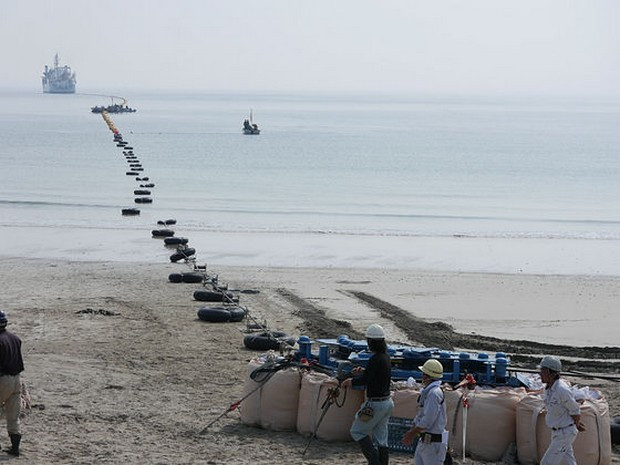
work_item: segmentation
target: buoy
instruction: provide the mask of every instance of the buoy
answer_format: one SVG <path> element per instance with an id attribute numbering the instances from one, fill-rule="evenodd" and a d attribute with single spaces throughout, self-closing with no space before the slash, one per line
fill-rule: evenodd
<path id="1" fill-rule="evenodd" d="M 188 243 L 188 238 L 182 237 L 171 237 L 164 239 L 164 243 L 167 245 L 184 245 Z"/>
<path id="2" fill-rule="evenodd" d="M 249 334 L 244 337 L 244 344 L 247 349 L 264 351 L 273 349 L 274 350 L 280 350 L 280 345 L 284 343 L 288 345 L 294 346 L 295 342 L 295 338 L 288 336 L 285 332 L 269 331 Z"/>
<path id="3" fill-rule="evenodd" d="M 134 190 L 134 195 L 150 195 L 151 193 L 151 191 L 143 189 L 136 189 L 138 190 Z"/>
<path id="4" fill-rule="evenodd" d="M 225 295 L 223 292 L 204 290 L 205 289 L 200 289 L 195 291 L 193 295 L 194 299 L 198 301 L 215 302 L 220 302 L 232 300 L 233 296 L 232 293 L 227 292 Z M 224 299 L 226 295 L 227 299 Z"/>
<path id="5" fill-rule="evenodd" d="M 152 188 L 156 186 L 155 185 L 154 183 L 149 183 L 145 184 L 140 184 L 140 187 L 148 188 Z"/>
<path id="6" fill-rule="evenodd" d="M 161 229 L 157 230 L 152 230 L 152 236 L 155 237 L 170 237 L 174 236 L 174 231 L 167 229 Z"/>
<path id="7" fill-rule="evenodd" d="M 176 219 L 168 219 L 163 222 L 168 225 L 173 225 L 177 223 Z"/>
<path id="8" fill-rule="evenodd" d="M 183 282 L 183 274 L 181 273 L 171 273 L 168 278 L 170 282 L 179 283 Z"/>
<path id="9" fill-rule="evenodd" d="M 132 175 L 134 176 L 140 174 L 137 172 L 133 171 L 130 171 L 126 172 L 126 175 Z"/>
<path id="10" fill-rule="evenodd" d="M 122 209 L 122 215 L 127 216 L 133 216 L 138 215 L 140 214 L 140 210 L 136 208 L 125 208 L 127 209 Z"/>
<path id="11" fill-rule="evenodd" d="M 170 261 L 172 262 L 176 262 L 183 259 L 186 259 L 195 254 L 195 249 L 193 248 L 186 248 L 175 253 L 170 256 Z"/>
<path id="12" fill-rule="evenodd" d="M 203 307 L 198 310 L 197 314 L 199 319 L 203 321 L 212 322 L 228 322 L 231 317 L 230 311 L 223 307 Z"/>
<path id="13" fill-rule="evenodd" d="M 188 283 L 199 283 L 203 282 L 205 276 L 201 273 L 195 272 L 189 272 L 187 273 L 183 273 L 183 277 L 182 278 L 183 282 Z"/>
<path id="14" fill-rule="evenodd" d="M 153 199 L 149 197 L 136 197 L 134 200 L 135 203 L 152 203 L 153 201 Z"/>

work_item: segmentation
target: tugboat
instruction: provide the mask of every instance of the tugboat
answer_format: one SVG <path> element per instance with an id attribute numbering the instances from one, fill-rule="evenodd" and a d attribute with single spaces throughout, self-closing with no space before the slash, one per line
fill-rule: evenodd
<path id="1" fill-rule="evenodd" d="M 243 134 L 248 135 L 259 135 L 260 133 L 260 129 L 259 129 L 257 124 L 253 123 L 252 116 L 252 110 L 250 110 L 250 114 L 249 119 L 245 119 L 243 123 Z"/>
<path id="2" fill-rule="evenodd" d="M 76 76 L 68 65 L 60 66 L 58 53 L 54 55 L 54 67 L 52 68 L 46 65 L 42 76 L 42 85 L 44 93 L 61 94 L 71 94 L 75 93 L 76 80 Z"/>

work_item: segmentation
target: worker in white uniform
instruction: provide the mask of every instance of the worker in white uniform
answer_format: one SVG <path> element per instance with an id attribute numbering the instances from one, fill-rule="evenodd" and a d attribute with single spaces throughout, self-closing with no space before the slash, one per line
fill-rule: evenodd
<path id="1" fill-rule="evenodd" d="M 546 409 L 546 424 L 552 431 L 551 442 L 541 461 L 541 465 L 577 465 L 573 450 L 573 443 L 579 431 L 584 431 L 585 427 L 580 420 L 580 408 L 568 386 L 560 377 L 562 366 L 561 362 L 557 357 L 545 356 L 541 361 L 539 366 L 541 379 L 545 383 L 544 396 L 544 401 Z"/>
<path id="2" fill-rule="evenodd" d="M 429 359 L 419 368 L 423 374 L 422 383 L 424 387 L 421 391 L 418 401 L 419 407 L 418 412 L 414 420 L 414 425 L 403 437 L 401 442 L 405 445 L 411 445 L 416 436 L 420 435 L 414 458 L 414 465 L 443 465 L 446 458 L 447 446 L 447 433 L 446 429 L 447 417 L 444 393 L 440 386 L 443 373 L 443 366 L 437 359 Z"/>

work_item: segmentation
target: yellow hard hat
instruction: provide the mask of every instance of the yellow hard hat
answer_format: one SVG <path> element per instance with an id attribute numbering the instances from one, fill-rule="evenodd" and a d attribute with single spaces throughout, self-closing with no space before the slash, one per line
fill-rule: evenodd
<path id="1" fill-rule="evenodd" d="M 443 366 L 438 360 L 434 359 L 429 359 L 422 366 L 418 367 L 422 372 L 433 378 L 437 379 L 441 379 L 443 375 Z"/>

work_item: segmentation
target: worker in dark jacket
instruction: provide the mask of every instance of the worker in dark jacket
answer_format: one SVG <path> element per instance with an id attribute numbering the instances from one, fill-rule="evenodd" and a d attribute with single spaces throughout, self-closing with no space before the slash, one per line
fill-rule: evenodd
<path id="1" fill-rule="evenodd" d="M 0 309 L 0 405 L 3 405 L 6 413 L 7 427 L 8 432 L 11 442 L 11 448 L 6 451 L 9 455 L 19 456 L 19 449 L 21 438 L 19 417 L 21 405 L 21 385 L 20 374 L 24 369 L 21 350 L 21 340 L 14 334 L 6 330 L 8 321 L 5 313 Z"/>
<path id="2" fill-rule="evenodd" d="M 366 386 L 366 400 L 357 413 L 350 431 L 352 438 L 359 443 L 363 454 L 369 465 L 388 465 L 389 456 L 388 441 L 388 422 L 394 407 L 390 392 L 391 372 L 391 363 L 387 350 L 384 331 L 380 325 L 374 324 L 368 327 L 366 334 L 368 349 L 373 353 L 365 369 L 357 366 L 352 372 L 355 377 L 344 380 L 343 386 Z M 378 447 L 374 447 L 373 440 L 377 443 Z"/>

